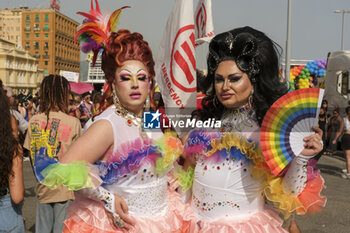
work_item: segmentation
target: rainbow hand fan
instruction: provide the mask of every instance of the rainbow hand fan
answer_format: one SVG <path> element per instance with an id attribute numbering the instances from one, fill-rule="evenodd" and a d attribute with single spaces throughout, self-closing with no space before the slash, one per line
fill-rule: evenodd
<path id="1" fill-rule="evenodd" d="M 324 92 L 324 89 L 311 88 L 307 88 L 290 92 L 277 100 L 266 113 L 261 128 L 261 146 L 264 157 L 273 174 L 277 176 L 288 164 L 295 156 L 299 155 L 304 148 L 304 143 L 303 138 L 314 133 L 312 126 L 318 126 L 318 116 Z"/>

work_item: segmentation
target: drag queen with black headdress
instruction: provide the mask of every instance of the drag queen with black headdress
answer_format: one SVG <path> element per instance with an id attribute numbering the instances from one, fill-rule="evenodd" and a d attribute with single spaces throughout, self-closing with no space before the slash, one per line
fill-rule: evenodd
<path id="1" fill-rule="evenodd" d="M 168 192 L 168 173 L 174 162 L 182 152 L 182 145 L 180 140 L 170 135 L 159 132 L 143 132 L 142 127 L 142 117 L 147 98 L 152 103 L 152 93 L 154 86 L 154 63 L 150 47 L 141 34 L 122 29 L 115 32 L 116 23 L 121 10 L 112 13 L 109 21 L 104 22 L 108 17 L 102 16 L 97 4 L 96 9 L 91 9 L 90 14 L 82 13 L 87 19 L 81 27 L 77 35 L 85 51 L 91 49 L 96 56 L 102 49 L 102 68 L 110 88 L 106 91 L 107 95 L 113 92 L 114 98 L 114 105 L 95 118 L 94 123 L 69 149 L 58 163 L 48 156 L 39 147 L 35 163 L 35 171 L 42 183 L 50 187 L 55 187 L 62 184 L 76 191 L 76 200 L 67 208 L 70 216 L 64 223 L 65 227 L 64 232 L 149 232 L 171 232 L 178 231 L 182 224 L 182 215 L 184 208 L 180 196 L 173 192 Z"/>
<path id="2" fill-rule="evenodd" d="M 208 86 L 207 96 L 202 102 L 203 110 L 196 113 L 199 120 L 205 120 L 209 118 L 214 118 L 222 121 L 222 130 L 194 130 L 190 132 L 185 144 L 185 153 L 188 161 L 194 162 L 194 167 L 188 167 L 187 171 L 177 174 L 184 191 L 192 189 L 191 199 L 184 217 L 185 221 L 183 228 L 183 232 L 286 232 L 282 227 L 282 220 L 275 211 L 278 210 L 288 218 L 294 210 L 298 214 L 315 211 L 325 204 L 325 198 L 319 195 L 323 185 L 323 179 L 318 175 L 308 170 L 308 160 L 322 150 L 321 137 L 322 131 L 314 127 L 316 133 L 304 139 L 305 143 L 304 148 L 300 155 L 293 159 L 288 169 L 283 175 L 276 177 L 271 173 L 264 159 L 259 145 L 260 137 L 260 128 L 265 114 L 271 105 L 280 97 L 287 92 L 287 88 L 279 79 L 278 54 L 276 44 L 263 33 L 249 27 L 243 27 L 220 34 L 214 37 L 209 46 L 207 86 Z M 272 208 L 267 205 L 267 200 L 274 204 Z"/>

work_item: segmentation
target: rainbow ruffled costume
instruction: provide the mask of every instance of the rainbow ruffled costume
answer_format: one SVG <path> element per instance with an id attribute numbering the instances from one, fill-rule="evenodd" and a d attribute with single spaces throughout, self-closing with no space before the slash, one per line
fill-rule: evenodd
<path id="1" fill-rule="evenodd" d="M 111 107 L 97 117 L 95 121 L 106 120 L 111 123 L 114 133 L 114 150 L 105 154 L 102 161 L 98 161 L 93 165 L 88 166 L 82 162 L 67 164 L 52 163 L 42 156 L 38 156 L 41 165 L 37 172 L 42 175 L 41 182 L 52 187 L 63 184 L 71 189 L 76 190 L 88 187 L 93 187 L 99 184 L 98 179 L 104 188 L 110 192 L 122 196 L 128 205 L 129 215 L 136 221 L 136 225 L 129 232 L 171 232 L 178 231 L 182 225 L 184 208 L 180 195 L 168 188 L 168 173 L 172 168 L 173 164 L 182 152 L 183 148 L 180 140 L 169 134 L 152 133 L 151 137 L 142 137 L 138 127 L 126 125 L 126 119 L 114 113 L 116 107 Z M 76 200 L 68 207 L 69 218 L 64 222 L 65 226 L 64 232 L 125 232 L 123 228 L 116 229 L 110 222 L 105 209 L 101 202 L 92 200 L 76 191 Z"/>
<path id="2" fill-rule="evenodd" d="M 192 199 L 185 210 L 183 232 L 240 232 L 244 233 L 257 232 L 286 232 L 281 226 L 283 221 L 275 210 L 282 212 L 287 219 L 294 210 L 298 214 L 319 211 L 321 206 L 325 206 L 326 198 L 320 195 L 324 182 L 319 173 L 315 173 L 312 168 L 308 166 L 308 181 L 300 194 L 286 193 L 283 188 L 283 177 L 275 177 L 270 171 L 261 152 L 259 145 L 259 133 L 260 129 L 256 123 L 244 133 L 210 132 L 198 130 L 191 131 L 185 145 L 185 154 L 196 159 L 195 169 L 190 169 L 185 172 L 181 171 L 176 175 L 184 191 L 192 187 Z M 266 199 L 273 203 L 275 208 L 266 204 Z"/>

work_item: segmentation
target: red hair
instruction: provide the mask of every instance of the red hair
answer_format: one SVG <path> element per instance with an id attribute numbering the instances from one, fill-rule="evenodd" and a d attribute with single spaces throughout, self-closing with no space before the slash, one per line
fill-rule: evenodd
<path id="1" fill-rule="evenodd" d="M 111 94 L 112 90 L 111 86 L 115 78 L 116 69 L 121 66 L 122 66 L 124 61 L 131 60 L 137 60 L 142 62 L 147 68 L 150 75 L 149 77 L 151 81 L 151 86 L 149 94 L 151 107 L 155 110 L 155 105 L 153 97 L 154 87 L 154 75 L 155 77 L 154 64 L 155 64 L 153 59 L 152 52 L 147 42 L 143 40 L 143 36 L 139 33 L 136 32 L 132 33 L 128 30 L 124 29 L 121 29 L 117 32 L 111 34 L 105 46 L 104 50 L 102 54 L 102 65 L 101 67 L 105 74 L 105 78 L 108 85 L 104 95 L 103 101 L 108 98 Z M 103 110 L 104 110 L 106 106 L 103 106 Z"/>

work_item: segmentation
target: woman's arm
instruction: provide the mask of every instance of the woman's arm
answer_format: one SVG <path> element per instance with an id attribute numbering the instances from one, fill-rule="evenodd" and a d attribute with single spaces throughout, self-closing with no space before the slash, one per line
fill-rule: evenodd
<path id="1" fill-rule="evenodd" d="M 326 198 L 321 195 L 321 190 L 325 188 L 324 181 L 318 172 L 312 170 L 313 163 L 308 163 L 309 159 L 318 153 L 322 150 L 322 144 L 321 140 L 322 136 L 322 132 L 319 128 L 313 127 L 316 133 L 308 137 L 304 138 L 304 148 L 300 155 L 294 158 L 291 162 L 287 172 L 283 177 L 279 176 L 274 176 L 269 170 L 265 172 L 265 182 L 264 192 L 267 199 L 274 203 L 274 205 L 287 219 L 294 211 L 299 215 L 316 212 L 320 212 L 321 208 L 325 206 L 326 202 Z M 259 166 L 265 164 L 258 164 Z"/>
<path id="2" fill-rule="evenodd" d="M 78 107 L 75 109 L 76 118 L 80 119 L 81 115 L 81 113 Z"/>
<path id="3" fill-rule="evenodd" d="M 66 153 L 62 156 L 61 163 L 69 163 L 75 161 L 85 161 L 92 164 L 103 156 L 107 150 L 111 150 L 113 147 L 114 139 L 113 130 L 110 122 L 106 120 L 99 120 L 92 125 L 85 133 L 72 144 Z"/>
<path id="4" fill-rule="evenodd" d="M 14 116 L 11 114 L 11 124 L 13 136 L 14 136 L 17 141 L 18 139 L 18 125 L 16 120 Z"/>
<path id="5" fill-rule="evenodd" d="M 332 143 L 335 144 L 336 144 L 338 138 L 339 138 L 343 131 L 344 127 L 344 122 L 343 120 L 339 115 L 337 120 L 339 120 L 340 124 L 340 126 L 337 132 L 336 133 L 335 137 Z"/>
<path id="6" fill-rule="evenodd" d="M 100 160 L 107 150 L 113 150 L 114 138 L 113 130 L 111 124 L 111 123 L 106 120 L 99 120 L 90 127 L 80 138 L 75 141 L 64 155 L 60 161 L 62 163 L 69 163 L 75 161 L 86 161 L 89 163 L 93 164 L 95 161 Z M 108 211 L 117 213 L 121 218 L 124 222 L 124 226 L 127 230 L 135 223 L 128 215 L 128 211 L 126 203 L 121 196 L 115 194 L 111 194 L 106 190 L 101 187 L 95 188 L 88 188 L 83 191 L 79 192 L 88 197 L 92 199 L 96 199 L 101 201 L 105 203 L 105 207 Z M 108 203 L 103 200 L 107 200 L 106 197 L 111 201 Z M 108 208 L 109 205 L 115 208 Z M 109 217 L 113 220 L 113 215 Z M 112 220 L 114 223 L 116 221 Z"/>
<path id="7" fill-rule="evenodd" d="M 304 148 L 300 155 L 294 158 L 291 163 L 286 174 L 283 179 L 283 188 L 286 193 L 290 193 L 297 196 L 302 192 L 307 182 L 307 166 L 309 159 L 313 157 L 321 151 L 323 147 L 322 140 L 322 134 L 323 134 L 322 130 L 317 127 L 313 127 L 313 129 L 316 133 L 305 138 L 304 139 Z"/>
<path id="8" fill-rule="evenodd" d="M 33 114 L 32 113 L 33 108 L 33 104 L 32 102 L 28 100 L 28 105 L 23 107 L 25 108 L 24 109 L 26 110 L 28 117 L 28 121 L 30 120 Z"/>
<path id="9" fill-rule="evenodd" d="M 12 168 L 13 176 L 10 176 L 9 181 L 9 186 L 11 198 L 15 204 L 18 204 L 23 201 L 24 196 L 24 192 L 23 171 L 23 154 L 21 146 L 19 146 L 18 152 L 19 153 L 14 156 L 13 161 Z"/>

